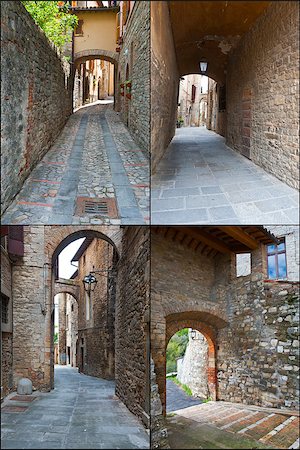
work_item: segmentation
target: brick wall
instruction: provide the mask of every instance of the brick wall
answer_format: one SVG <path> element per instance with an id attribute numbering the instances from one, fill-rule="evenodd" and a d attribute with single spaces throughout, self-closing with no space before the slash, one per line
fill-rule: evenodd
<path id="1" fill-rule="evenodd" d="M 151 4 L 151 77 L 152 81 L 151 86 L 151 162 L 152 170 L 155 171 L 157 165 L 173 137 L 175 133 L 177 110 L 177 102 L 179 86 L 179 75 L 178 71 L 168 6 L 167 2 L 163 1 L 156 1 Z"/>
<path id="2" fill-rule="evenodd" d="M 149 379 L 150 375 L 149 362 L 149 318 L 149 266 L 150 262 L 149 227 L 125 227 L 122 244 L 123 250 L 119 266 L 117 285 L 116 324 L 116 345 L 115 349 L 116 365 L 116 393 L 129 409 L 148 425 L 150 412 L 149 397 Z"/>
<path id="3" fill-rule="evenodd" d="M 126 96 L 126 91 L 124 96 L 121 96 L 119 105 L 124 121 L 128 126 L 132 136 L 138 145 L 146 152 L 150 152 L 150 2 L 141 1 L 143 2 L 135 2 L 133 9 L 127 21 L 125 34 L 123 36 L 123 42 L 119 56 L 119 65 L 120 83 L 126 82 L 126 70 L 127 64 L 129 69 L 129 79 L 132 83 L 130 100 Z"/>
<path id="4" fill-rule="evenodd" d="M 243 37 L 229 58 L 227 73 L 227 144 L 242 154 L 250 157 L 252 161 L 292 187 L 299 186 L 298 160 L 299 156 L 299 41 L 299 10 L 297 2 L 291 1 L 274 1 L 255 23 L 248 33 Z"/>
<path id="5" fill-rule="evenodd" d="M 58 136 L 71 112 L 72 104 L 69 86 L 69 64 L 62 62 L 54 47 L 48 40 L 19 1 L 2 1 L 1 6 L 2 49 L 1 56 L 2 63 L 1 82 L 2 131 L 1 146 L 1 176 L 2 180 L 1 203 L 1 212 L 5 210 L 20 189 L 33 168 L 41 159 Z"/>

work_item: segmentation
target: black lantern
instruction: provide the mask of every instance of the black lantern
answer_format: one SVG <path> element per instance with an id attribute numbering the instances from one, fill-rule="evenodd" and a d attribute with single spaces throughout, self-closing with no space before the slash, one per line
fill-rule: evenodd
<path id="1" fill-rule="evenodd" d="M 192 329 L 191 332 L 191 339 L 194 340 L 196 339 L 196 330 Z"/>
<path id="2" fill-rule="evenodd" d="M 205 58 L 201 58 L 199 65 L 200 65 L 200 69 L 201 73 L 205 73 L 207 70 L 207 68 L 208 64 Z"/>
<path id="3" fill-rule="evenodd" d="M 89 293 L 93 291 L 94 291 L 95 287 L 96 287 L 97 281 L 96 277 L 90 273 L 88 275 L 84 277 L 83 282 L 85 291 Z"/>

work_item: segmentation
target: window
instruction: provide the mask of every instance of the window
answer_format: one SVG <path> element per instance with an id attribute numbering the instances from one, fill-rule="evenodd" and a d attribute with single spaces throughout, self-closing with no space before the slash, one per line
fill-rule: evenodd
<path id="1" fill-rule="evenodd" d="M 78 20 L 78 23 L 75 29 L 75 33 L 74 31 L 75 36 L 83 36 L 83 20 Z"/>
<path id="2" fill-rule="evenodd" d="M 196 92 L 196 86 L 194 85 L 192 85 L 191 100 L 192 104 L 193 103 L 195 102 Z"/>
<path id="3" fill-rule="evenodd" d="M 236 275 L 237 277 L 250 275 L 251 273 L 251 253 L 244 253 L 242 254 L 236 254 Z"/>
<path id="4" fill-rule="evenodd" d="M 286 253 L 285 241 L 284 240 L 277 245 L 273 244 L 267 246 L 267 255 L 268 277 L 270 279 L 283 279 L 287 277 Z"/>
<path id="5" fill-rule="evenodd" d="M 226 86 L 224 85 L 225 86 L 220 86 L 219 91 L 219 112 L 221 111 L 225 111 L 226 109 Z"/>
<path id="6" fill-rule="evenodd" d="M 1 294 L 1 323 L 6 324 L 8 324 L 8 317 L 9 311 L 8 313 L 9 298 Z"/>

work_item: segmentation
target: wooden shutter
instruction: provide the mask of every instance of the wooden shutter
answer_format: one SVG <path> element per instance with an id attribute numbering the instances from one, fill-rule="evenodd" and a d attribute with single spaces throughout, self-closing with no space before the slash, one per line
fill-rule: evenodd
<path id="1" fill-rule="evenodd" d="M 8 253 L 9 253 L 16 256 L 24 256 L 24 233 L 23 226 L 17 225 L 13 225 L 15 226 L 9 226 L 8 239 Z"/>
<path id="2" fill-rule="evenodd" d="M 195 102 L 196 92 L 196 86 L 194 85 L 192 85 L 192 89 L 191 100 L 193 104 Z"/>

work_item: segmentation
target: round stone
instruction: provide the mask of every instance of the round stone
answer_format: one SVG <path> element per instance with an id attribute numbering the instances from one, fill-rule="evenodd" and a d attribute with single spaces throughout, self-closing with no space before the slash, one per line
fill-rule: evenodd
<path id="1" fill-rule="evenodd" d="M 18 381 L 17 389 L 17 393 L 20 395 L 31 395 L 32 393 L 32 383 L 30 379 L 26 378 L 23 378 Z"/>

